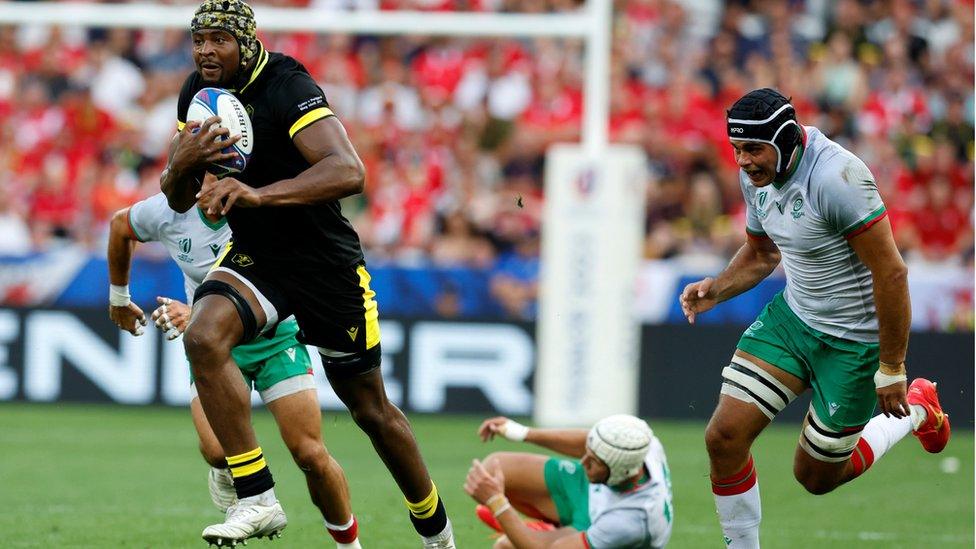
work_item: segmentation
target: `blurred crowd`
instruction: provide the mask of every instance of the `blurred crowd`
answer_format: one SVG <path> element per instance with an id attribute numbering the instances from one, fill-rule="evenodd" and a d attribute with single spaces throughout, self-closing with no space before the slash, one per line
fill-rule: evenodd
<path id="1" fill-rule="evenodd" d="M 725 134 L 724 109 L 753 87 L 775 86 L 792 97 L 802 123 L 816 126 L 864 159 L 873 171 L 887 203 L 900 248 L 911 262 L 973 265 L 973 0 L 620 0 L 615 3 L 610 133 L 612 141 L 639 145 L 649 154 L 645 257 L 724 260 L 743 242 L 743 206 L 733 159 Z M 580 10 L 577 0 L 312 0 L 295 2 L 255 2 L 260 37 L 268 50 L 284 52 L 301 60 L 322 87 L 369 170 L 365 194 L 344 204 L 344 211 L 359 230 L 371 262 L 493 269 L 492 292 L 512 316 L 532 316 L 536 290 L 545 148 L 551 143 L 579 139 L 582 109 L 582 44 L 575 40 L 348 36 L 261 32 L 261 4 L 340 10 L 404 9 L 527 12 Z M 71 242 L 101 249 L 110 213 L 154 193 L 175 126 L 177 93 L 191 66 L 188 30 L 85 29 L 29 26 L 0 28 L 0 254 L 18 254 Z"/>

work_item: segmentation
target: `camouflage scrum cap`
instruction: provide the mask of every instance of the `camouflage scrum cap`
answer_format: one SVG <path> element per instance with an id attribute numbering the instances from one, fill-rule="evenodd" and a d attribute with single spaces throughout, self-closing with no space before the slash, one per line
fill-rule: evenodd
<path id="1" fill-rule="evenodd" d="M 239 45 L 241 67 L 245 66 L 258 52 L 258 41 L 256 35 L 256 23 L 252 8 L 242 0 L 204 0 L 197 9 L 194 14 L 190 27 L 191 32 L 195 32 L 205 29 L 217 29 L 225 31 L 234 36 Z"/>

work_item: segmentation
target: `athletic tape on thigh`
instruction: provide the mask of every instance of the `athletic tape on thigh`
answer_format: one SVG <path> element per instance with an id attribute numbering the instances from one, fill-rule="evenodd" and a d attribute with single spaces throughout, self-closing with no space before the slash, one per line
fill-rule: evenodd
<path id="1" fill-rule="evenodd" d="M 316 385 L 313 376 L 309 374 L 303 374 L 296 376 L 292 376 L 281 381 L 264 390 L 259 392 L 263 402 L 267 404 L 273 401 L 305 390 L 316 389 Z"/>
<path id="2" fill-rule="evenodd" d="M 318 348 L 324 370 L 328 378 L 353 376 L 367 373 L 380 367 L 381 359 L 380 344 L 361 352 L 350 353 L 340 352 L 318 346 Z"/>
<path id="3" fill-rule="evenodd" d="M 751 402 L 771 420 L 783 409 L 797 397 L 793 392 L 769 373 L 757 365 L 740 356 L 733 356 L 730 365 L 724 368 L 722 374 L 723 378 L 722 393 L 746 402 Z"/>
<path id="4" fill-rule="evenodd" d="M 225 282 L 216 280 L 206 280 L 195 290 L 193 299 L 194 304 L 207 295 L 215 294 L 224 296 L 233 303 L 241 319 L 243 327 L 243 333 L 240 343 L 247 343 L 253 340 L 258 334 L 256 318 L 253 312 L 236 288 Z"/>
<path id="5" fill-rule="evenodd" d="M 838 431 L 827 428 L 817 415 L 813 406 L 811 405 L 805 422 L 800 441 L 802 447 L 812 458 L 825 462 L 842 462 L 848 460 L 860 437 L 864 426 Z"/>
<path id="6" fill-rule="evenodd" d="M 247 286 L 255 296 L 263 310 L 265 314 L 266 320 L 265 325 L 261 331 L 262 333 L 266 330 L 272 327 L 276 327 L 279 322 L 277 310 L 270 300 L 259 291 L 252 282 L 237 272 L 224 267 L 217 267 L 212 271 L 228 273 L 233 276 Z"/>

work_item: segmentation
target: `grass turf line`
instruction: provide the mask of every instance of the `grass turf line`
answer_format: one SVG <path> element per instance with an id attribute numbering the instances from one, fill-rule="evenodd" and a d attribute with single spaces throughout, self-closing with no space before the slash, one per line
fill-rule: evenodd
<path id="1" fill-rule="evenodd" d="M 206 467 L 199 455 L 188 411 L 183 409 L 0 403 L 0 488 L 5 504 L 0 519 L 3 547 L 206 547 L 199 535 L 204 526 L 222 519 L 207 496 Z M 810 496 L 792 479 L 791 466 L 798 425 L 774 425 L 761 437 L 755 452 L 763 500 L 763 548 L 844 547 L 973 547 L 973 432 L 959 430 L 943 455 L 926 455 L 912 437 L 905 439 L 862 478 L 826 496 Z M 325 412 L 323 428 L 326 444 L 347 473 L 364 548 L 419 547 L 398 490 L 367 440 L 345 413 Z M 504 442 L 481 444 L 475 433 L 481 417 L 416 415 L 411 418 L 423 453 L 454 524 L 459 548 L 491 547 L 490 532 L 473 517 L 473 504 L 460 486 L 472 459 L 496 450 L 535 451 L 531 446 Z M 675 523 L 671 548 L 723 547 L 707 479 L 707 463 L 702 440 L 703 424 L 659 421 L 649 421 L 666 447 L 671 467 L 675 496 Z M 309 500 L 302 475 L 294 466 L 269 414 L 256 410 L 253 421 L 277 482 L 276 490 L 289 517 L 289 526 L 273 548 L 330 546 L 320 516 Z M 944 458 L 956 458 L 960 465 L 956 473 L 944 473 L 940 466 Z M 254 541 L 249 546 L 264 546 L 268 541 Z"/>

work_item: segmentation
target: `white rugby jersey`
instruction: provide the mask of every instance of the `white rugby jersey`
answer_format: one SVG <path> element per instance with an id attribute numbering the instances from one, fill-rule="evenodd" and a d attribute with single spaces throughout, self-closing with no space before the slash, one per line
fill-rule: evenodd
<path id="1" fill-rule="evenodd" d="M 669 469 L 663 447 L 658 439 L 654 436 L 645 463 L 650 475 L 650 481 L 630 491 L 618 492 L 605 485 L 590 483 L 589 488 L 589 514 L 591 525 L 585 532 L 587 542 L 592 549 L 619 548 L 649 549 L 664 547 L 670 538 L 674 513 Z"/>
<path id="2" fill-rule="evenodd" d="M 158 241 L 163 244 L 184 275 L 184 286 L 187 304 L 191 304 L 194 291 L 203 281 L 207 274 L 230 240 L 232 234 L 225 217 L 216 223 L 206 219 L 203 211 L 196 205 L 184 213 L 179 213 L 171 209 L 164 194 L 159 193 L 133 205 L 129 212 L 129 224 L 136 238 L 141 242 Z"/>
<path id="3" fill-rule="evenodd" d="M 743 170 L 739 172 L 740 185 L 747 205 L 747 231 L 754 236 L 768 236 L 780 249 L 787 282 L 784 298 L 795 314 L 814 329 L 838 337 L 869 343 L 878 342 L 878 330 L 871 273 L 859 259 L 847 241 L 867 229 L 887 214 L 872 174 L 865 164 L 853 154 L 829 139 L 815 127 L 804 126 L 806 145 L 798 167 L 789 179 L 781 185 L 775 183 L 759 188 L 753 185 Z"/>

